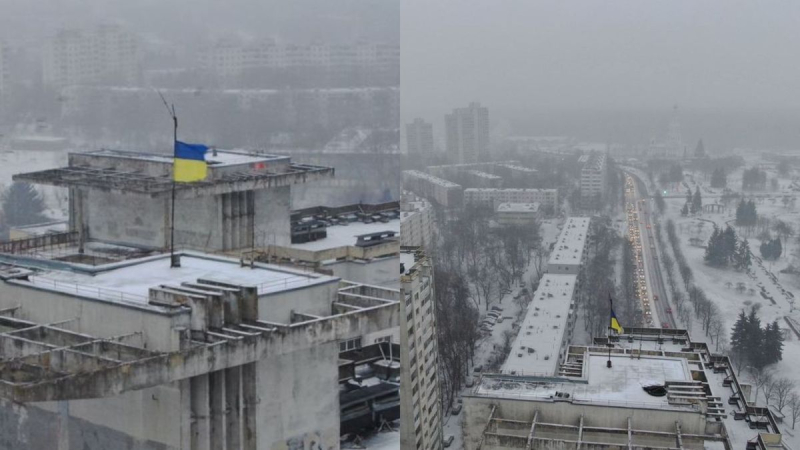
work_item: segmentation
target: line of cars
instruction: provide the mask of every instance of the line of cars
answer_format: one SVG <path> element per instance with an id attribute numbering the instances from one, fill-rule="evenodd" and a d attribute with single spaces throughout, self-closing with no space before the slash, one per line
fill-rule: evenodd
<path id="1" fill-rule="evenodd" d="M 503 311 L 503 308 L 497 305 L 493 305 L 487 315 L 482 321 L 480 325 L 480 330 L 489 333 L 493 330 L 494 325 L 497 323 L 502 323 L 504 319 L 502 315 Z"/>
<path id="2" fill-rule="evenodd" d="M 639 211 L 643 209 L 643 203 L 647 200 L 634 201 L 635 195 L 635 191 L 634 180 L 630 175 L 626 175 L 625 188 L 626 196 L 629 200 L 626 205 L 628 232 L 628 238 L 632 245 L 636 262 L 636 292 L 642 307 L 644 321 L 649 325 L 653 324 L 652 312 L 648 294 L 648 290 L 645 273 L 639 217 Z M 649 223 L 646 227 L 650 228 Z M 658 297 L 654 297 L 654 302 L 657 298 Z"/>

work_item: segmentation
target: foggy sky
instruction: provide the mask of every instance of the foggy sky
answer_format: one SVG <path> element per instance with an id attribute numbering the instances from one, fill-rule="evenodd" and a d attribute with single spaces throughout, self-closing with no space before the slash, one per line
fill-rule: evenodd
<path id="1" fill-rule="evenodd" d="M 89 26 L 99 23 L 121 24 L 139 33 L 168 41 L 191 41 L 233 36 L 248 38 L 278 37 L 291 42 L 306 43 L 316 40 L 340 42 L 351 42 L 363 38 L 397 43 L 399 39 L 399 0 L 0 0 L 0 38 L 8 41 L 27 40 L 35 41 L 43 35 L 53 35 L 57 29 Z"/>
<path id="2" fill-rule="evenodd" d="M 405 121 L 420 115 L 437 123 L 447 110 L 477 100 L 497 111 L 596 109 L 661 109 L 668 112 L 675 103 L 683 109 L 800 109 L 800 1 L 761 1 L 628 0 L 600 1 L 463 0 L 403 0 L 401 7 L 402 33 L 402 114 Z"/>

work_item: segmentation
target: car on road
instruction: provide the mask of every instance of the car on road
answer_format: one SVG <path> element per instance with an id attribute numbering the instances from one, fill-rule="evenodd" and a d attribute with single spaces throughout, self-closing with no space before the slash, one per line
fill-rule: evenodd
<path id="1" fill-rule="evenodd" d="M 451 409 L 451 414 L 454 415 L 458 415 L 462 409 L 462 404 L 455 404 Z"/>
<path id="2" fill-rule="evenodd" d="M 454 440 L 454 436 L 453 435 L 449 435 L 444 438 L 443 443 L 444 447 L 447 448 L 451 446 Z"/>
<path id="3" fill-rule="evenodd" d="M 498 311 L 502 312 L 503 310 L 503 308 L 497 305 L 493 305 L 490 309 L 494 311 Z"/>
<path id="4" fill-rule="evenodd" d="M 654 293 L 653 298 L 654 302 L 658 301 L 658 295 L 655 295 Z"/>
<path id="5" fill-rule="evenodd" d="M 662 325 L 662 328 L 667 329 L 671 328 L 670 327 L 668 323 L 666 322 L 664 322 L 660 325 Z"/>
<path id="6" fill-rule="evenodd" d="M 668 314 L 672 314 L 672 310 L 671 307 L 667 307 L 666 310 L 666 311 Z"/>

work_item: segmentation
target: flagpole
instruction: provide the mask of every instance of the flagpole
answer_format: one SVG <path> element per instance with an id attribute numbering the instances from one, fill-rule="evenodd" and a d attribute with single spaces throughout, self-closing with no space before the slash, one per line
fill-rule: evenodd
<path id="1" fill-rule="evenodd" d="M 175 112 L 175 108 L 173 103 L 172 108 L 172 115 L 174 127 L 173 142 L 173 168 L 171 192 L 171 209 L 170 232 L 170 267 L 175 268 L 180 267 L 180 261 L 175 257 L 174 250 L 175 207 L 176 188 L 175 175 L 175 154 L 177 143 L 177 135 L 178 121 Z"/>
<path id="2" fill-rule="evenodd" d="M 612 344 L 611 341 L 611 322 L 613 315 L 613 302 L 610 292 L 609 294 L 610 309 L 609 312 L 609 326 L 607 330 L 607 339 L 608 355 L 607 368 L 612 368 L 611 353 Z"/>

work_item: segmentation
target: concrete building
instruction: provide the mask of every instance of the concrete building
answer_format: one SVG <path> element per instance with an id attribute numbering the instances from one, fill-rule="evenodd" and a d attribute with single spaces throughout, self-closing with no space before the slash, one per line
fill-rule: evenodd
<path id="1" fill-rule="evenodd" d="M 292 234 L 288 200 L 290 184 L 333 175 L 331 169 L 292 164 L 288 158 L 218 151 L 208 156 L 209 174 L 206 181 L 176 185 L 176 222 L 177 266 L 163 248 L 168 242 L 171 157 L 106 151 L 70 155 L 69 167 L 21 175 L 17 178 L 71 189 L 69 230 L 0 243 L 0 435 L 13 449 L 76 448 L 95 450 L 134 448 L 143 450 L 305 448 L 338 449 L 343 414 L 369 403 L 377 417 L 399 416 L 397 384 L 352 396 L 339 390 L 343 374 L 352 373 L 358 360 L 341 357 L 370 344 L 399 342 L 400 291 L 306 270 L 257 262 L 258 247 L 235 251 L 238 246 L 262 244 L 257 231 L 269 231 L 266 243 L 290 246 Z M 399 248 L 397 240 L 375 240 L 373 234 L 352 246 L 367 251 L 387 245 Z M 197 245 L 198 234 L 207 237 L 201 247 L 236 254 L 235 258 L 184 249 Z M 389 376 L 400 367 L 390 359 L 376 365 Z M 392 272 L 396 280 L 399 255 L 395 256 Z"/>
<path id="2" fill-rule="evenodd" d="M 583 164 L 581 171 L 580 186 L 580 191 L 583 207 L 587 208 L 593 205 L 599 206 L 605 194 L 607 183 L 607 156 L 605 152 L 593 152 L 579 157 L 579 163 Z"/>
<path id="3" fill-rule="evenodd" d="M 291 243 L 289 218 L 291 185 L 333 177 L 333 168 L 293 164 L 290 158 L 233 151 L 215 151 L 207 154 L 208 174 L 206 181 L 191 183 L 178 183 L 175 190 L 174 247 L 208 251 L 227 251 L 271 245 L 287 245 Z M 171 175 L 173 158 L 166 155 L 101 150 L 92 152 L 69 154 L 68 167 L 15 175 L 13 180 L 69 188 L 70 230 L 74 231 L 79 245 L 91 240 L 115 243 L 121 242 L 146 248 L 159 249 L 170 248 L 170 207 L 172 187 Z"/>
<path id="4" fill-rule="evenodd" d="M 399 261 L 401 224 L 399 206 L 396 201 L 378 205 L 357 204 L 333 208 L 319 207 L 292 212 L 292 229 L 293 237 L 291 245 L 269 245 L 253 250 L 255 259 L 259 261 L 305 267 L 355 282 L 395 289 L 399 289 L 398 265 Z M 399 342 L 397 337 L 393 342 Z"/>
<path id="5" fill-rule="evenodd" d="M 539 213 L 539 203 L 502 203 L 497 206 L 495 213 L 496 222 L 501 225 L 522 226 L 529 225 L 537 220 Z"/>
<path id="6" fill-rule="evenodd" d="M 406 193 L 401 201 L 400 233 L 401 239 L 401 245 L 404 247 L 413 247 L 432 248 L 434 235 L 434 229 L 435 215 L 432 205 L 422 197 L 417 197 L 410 193 Z"/>
<path id="7" fill-rule="evenodd" d="M 17 449 L 62 448 L 105 449 L 122 447 L 160 450 L 221 448 L 228 449 L 291 448 L 296 445 L 339 449 L 339 398 L 338 377 L 340 348 L 388 335 L 399 324 L 397 291 L 342 281 L 338 278 L 255 263 L 243 265 L 239 260 L 181 251 L 181 266 L 171 268 L 169 255 L 119 259 L 94 266 L 69 262 L 68 254 L 48 259 L 2 254 L 4 264 L 0 277 L 0 315 L 3 369 L 0 379 L 0 409 L 4 418 L 2 436 Z"/>
<path id="8" fill-rule="evenodd" d="M 301 69 L 310 68 L 327 71 L 348 73 L 355 70 L 368 71 L 374 75 L 399 73 L 400 55 L 400 45 L 376 42 L 360 42 L 349 44 L 312 43 L 308 45 L 284 44 L 268 41 L 245 44 L 227 41 L 220 41 L 199 51 L 198 59 L 200 68 L 210 70 L 223 77 L 237 76 L 249 69 L 265 68 L 270 69 Z"/>
<path id="9" fill-rule="evenodd" d="M 401 448 L 430 450 L 442 448 L 443 436 L 439 381 L 438 352 L 435 307 L 433 266 L 429 259 L 420 251 L 402 254 L 404 272 L 401 277 L 401 339 L 400 343 L 401 357 Z"/>
<path id="10" fill-rule="evenodd" d="M 46 43 L 43 54 L 43 83 L 58 88 L 73 85 L 102 83 L 100 84 L 131 85 L 138 80 L 140 75 L 138 42 L 135 35 L 118 26 L 106 25 L 84 30 L 62 30 Z"/>
<path id="11" fill-rule="evenodd" d="M 549 258 L 547 272 L 553 274 L 569 274 L 580 275 L 587 258 L 586 245 L 589 240 L 589 230 L 591 218 L 585 217 L 570 217 L 566 221 L 560 234 L 555 243 Z"/>
<path id="12" fill-rule="evenodd" d="M 452 113 L 445 116 L 446 138 L 446 151 L 449 159 L 454 162 L 461 163 L 470 163 L 486 161 L 490 159 L 489 120 L 488 109 L 474 102 L 465 108 L 455 108 Z"/>
<path id="13" fill-rule="evenodd" d="M 461 207 L 464 197 L 464 190 L 461 185 L 446 180 L 417 170 L 406 170 L 402 172 L 403 180 L 403 188 L 419 195 L 446 208 L 456 208 Z"/>
<path id="14" fill-rule="evenodd" d="M 501 373 L 524 376 L 556 376 L 565 359 L 567 347 L 571 343 L 577 317 L 576 290 L 578 282 L 577 275 L 545 274 L 541 279 L 538 288 L 532 297 L 525 316 L 518 333 L 512 345 L 512 349 L 501 369 Z"/>
<path id="15" fill-rule="evenodd" d="M 500 163 L 502 164 L 497 164 L 494 173 L 508 179 L 515 181 L 527 183 L 532 183 L 536 180 L 537 170 L 516 164 L 506 163 Z"/>
<path id="16" fill-rule="evenodd" d="M 545 205 L 554 207 L 558 207 L 558 193 L 557 189 L 506 189 L 484 188 L 469 188 L 464 190 L 464 203 L 467 204 L 490 207 L 496 209 L 498 204 L 505 203 L 538 203 L 543 206 Z"/>
<path id="17" fill-rule="evenodd" d="M 726 356 L 713 353 L 706 343 L 691 342 L 686 331 L 643 328 L 626 328 L 626 335 L 610 339 L 597 337 L 592 345 L 570 346 L 557 375 L 483 374 L 471 391 L 464 395 L 464 448 L 468 450 L 582 448 L 604 449 L 639 448 L 714 449 L 780 449 L 782 440 L 778 423 L 770 410 L 747 403 L 748 388 L 740 383 L 732 364 Z M 531 357 L 537 354 L 515 342 L 511 357 L 520 352 Z"/>
<path id="18" fill-rule="evenodd" d="M 468 170 L 464 173 L 468 176 L 471 185 L 480 188 L 498 188 L 502 187 L 503 177 L 489 173 L 477 170 Z"/>
<path id="19" fill-rule="evenodd" d="M 430 158 L 434 153 L 434 145 L 432 124 L 427 122 L 420 118 L 416 118 L 412 123 L 406 124 L 406 136 L 407 154 L 411 160 L 418 158 Z"/>

